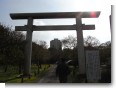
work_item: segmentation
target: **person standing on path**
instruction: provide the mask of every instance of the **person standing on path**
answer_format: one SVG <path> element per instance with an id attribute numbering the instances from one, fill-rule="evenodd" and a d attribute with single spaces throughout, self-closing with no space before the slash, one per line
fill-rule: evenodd
<path id="1" fill-rule="evenodd" d="M 69 67 L 68 66 L 65 62 L 65 59 L 62 58 L 60 62 L 58 64 L 56 68 L 56 76 L 60 78 L 59 79 L 60 83 L 66 83 L 67 82 L 67 78 L 70 73 Z"/>

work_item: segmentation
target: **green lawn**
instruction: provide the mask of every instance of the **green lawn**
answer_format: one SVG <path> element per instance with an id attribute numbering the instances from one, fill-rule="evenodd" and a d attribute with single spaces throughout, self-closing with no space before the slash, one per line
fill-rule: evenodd
<path id="1" fill-rule="evenodd" d="M 15 78 L 19 75 L 21 74 L 18 74 L 18 68 L 17 67 L 13 67 L 11 66 L 9 67 L 7 72 L 3 72 L 4 69 L 0 68 L 0 82 L 11 83 L 21 83 L 21 78 Z M 42 65 L 42 68 L 38 71 L 40 71 L 39 75 L 37 72 L 37 66 L 36 65 L 32 65 L 31 68 L 31 75 L 32 75 L 30 79 L 28 78 L 23 78 L 23 82 L 26 83 L 36 83 L 39 78 L 47 71 L 48 67 L 48 65 Z M 36 72 L 36 77 L 35 75 Z"/>

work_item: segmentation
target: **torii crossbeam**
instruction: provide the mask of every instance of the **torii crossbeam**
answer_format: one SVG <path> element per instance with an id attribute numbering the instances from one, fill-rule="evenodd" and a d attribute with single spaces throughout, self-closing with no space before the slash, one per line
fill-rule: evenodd
<path id="1" fill-rule="evenodd" d="M 44 13 L 11 13 L 10 16 L 11 18 L 15 20 L 15 19 L 19 20 L 20 19 L 27 19 L 28 21 L 27 25 L 25 26 L 18 26 L 14 27 L 17 28 L 14 30 L 19 31 L 27 31 L 27 34 L 26 39 L 27 43 L 25 53 L 25 57 L 26 59 L 24 73 L 25 75 L 29 75 L 30 73 L 31 64 L 31 60 L 32 44 L 32 32 L 35 31 L 43 31 L 47 30 L 45 31 L 54 30 L 75 30 L 77 31 L 77 35 L 78 49 L 78 54 L 79 68 L 79 72 L 80 74 L 84 74 L 86 73 L 85 66 L 85 60 L 84 49 L 83 38 L 83 34 L 82 30 L 84 30 L 89 29 L 87 30 L 95 29 L 95 26 L 93 25 L 86 25 L 82 24 L 81 18 L 94 18 L 99 17 L 100 13 L 99 11 L 93 11 L 95 12 L 91 11 L 93 12 L 60 12 Z M 51 25 L 45 26 L 34 26 L 33 23 L 33 19 L 58 19 L 61 18 L 76 18 L 76 25 L 60 25 L 52 26 L 54 25 L 50 26 Z"/>
<path id="2" fill-rule="evenodd" d="M 76 25 L 53 25 L 41 26 L 37 26 L 33 25 L 32 30 L 35 31 L 56 31 L 61 30 L 59 31 L 64 30 L 76 30 Z M 28 26 L 26 25 L 24 26 L 17 26 L 15 27 L 15 31 L 27 31 L 28 30 Z M 82 29 L 85 30 L 94 30 L 95 29 L 95 25 L 86 25 L 82 24 Z"/>

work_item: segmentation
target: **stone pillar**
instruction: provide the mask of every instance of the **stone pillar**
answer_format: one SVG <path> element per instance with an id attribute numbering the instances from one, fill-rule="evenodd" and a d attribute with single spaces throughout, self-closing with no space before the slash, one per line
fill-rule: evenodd
<path id="1" fill-rule="evenodd" d="M 81 18 L 78 18 L 77 16 L 76 20 L 76 24 L 77 30 L 76 28 L 77 36 L 77 42 L 78 54 L 78 58 L 79 70 L 79 74 L 85 74 L 85 61 L 84 48 L 83 35 L 82 27 L 82 23 Z"/>
<path id="2" fill-rule="evenodd" d="M 26 41 L 25 54 L 25 59 L 24 66 L 25 64 L 24 71 L 24 75 L 28 76 L 29 74 L 30 76 L 31 70 L 31 62 L 32 48 L 32 34 L 33 30 L 32 29 L 33 24 L 33 20 L 30 16 L 28 19 L 28 23 L 27 24 L 28 28 L 26 36 Z"/>

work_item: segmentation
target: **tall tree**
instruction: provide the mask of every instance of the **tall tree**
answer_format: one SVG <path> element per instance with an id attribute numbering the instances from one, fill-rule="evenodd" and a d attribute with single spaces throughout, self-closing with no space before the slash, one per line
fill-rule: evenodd
<path id="1" fill-rule="evenodd" d="M 47 44 L 46 41 L 40 40 L 38 43 L 39 45 L 46 49 L 47 48 Z"/>
<path id="2" fill-rule="evenodd" d="M 5 70 L 6 73 L 8 65 L 14 65 L 15 63 L 19 63 L 22 61 L 19 61 L 20 60 L 22 59 L 18 57 L 23 56 L 22 53 L 23 55 L 23 51 L 22 47 L 24 46 L 22 42 L 24 41 L 24 35 L 20 32 L 12 31 L 12 29 L 11 28 L 0 24 L 0 42 L 1 40 L 0 45 L 0 53 L 2 57 L 1 56 L 2 60 L 3 64 L 4 62 Z M 18 60 L 18 62 L 16 62 L 17 60 L 15 59 L 20 59 Z"/>
<path id="3" fill-rule="evenodd" d="M 95 47 L 100 45 L 100 41 L 96 38 L 91 36 L 87 36 L 87 38 L 84 38 L 84 46 L 87 47 Z"/>
<path id="4" fill-rule="evenodd" d="M 67 48 L 72 49 L 77 46 L 77 42 L 76 38 L 70 35 L 69 36 L 63 39 L 62 40 L 62 44 L 64 48 Z"/>

